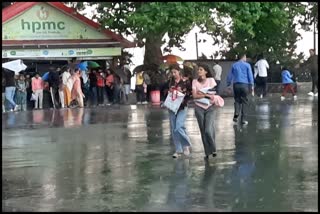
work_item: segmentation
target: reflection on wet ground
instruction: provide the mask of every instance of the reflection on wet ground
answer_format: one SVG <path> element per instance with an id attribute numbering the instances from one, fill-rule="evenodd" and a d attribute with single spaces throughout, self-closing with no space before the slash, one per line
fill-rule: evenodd
<path id="1" fill-rule="evenodd" d="M 191 158 L 172 159 L 173 146 L 170 140 L 170 128 L 167 111 L 158 107 L 129 105 L 104 108 L 80 109 L 42 110 L 2 114 L 2 206 L 3 211 L 318 211 L 318 101 L 300 98 L 296 101 L 288 100 L 281 102 L 276 98 L 257 100 L 256 105 L 251 107 L 248 126 L 237 126 L 232 123 L 233 109 L 233 99 L 227 98 L 225 107 L 216 111 L 216 139 L 218 151 L 218 157 L 205 162 L 203 158 L 204 153 L 193 108 L 189 107 L 186 126 L 193 145 L 193 153 Z"/>

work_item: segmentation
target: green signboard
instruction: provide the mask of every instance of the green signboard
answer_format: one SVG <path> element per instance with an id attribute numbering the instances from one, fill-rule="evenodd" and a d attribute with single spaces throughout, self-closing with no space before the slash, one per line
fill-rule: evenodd
<path id="1" fill-rule="evenodd" d="M 61 58 L 68 57 L 95 57 L 120 56 L 121 54 L 121 48 L 119 47 L 120 48 L 114 47 L 116 48 L 78 48 L 70 49 L 72 48 L 58 49 L 6 49 L 2 49 L 2 57 L 5 58 L 20 58 L 41 57 L 49 57 L 47 58 L 54 57 L 63 57 Z"/>
<path id="2" fill-rule="evenodd" d="M 39 3 L 11 20 L 5 23 L 2 27 L 2 40 L 39 40 L 62 39 L 109 39 L 109 37 L 88 25 L 45 3 Z"/>

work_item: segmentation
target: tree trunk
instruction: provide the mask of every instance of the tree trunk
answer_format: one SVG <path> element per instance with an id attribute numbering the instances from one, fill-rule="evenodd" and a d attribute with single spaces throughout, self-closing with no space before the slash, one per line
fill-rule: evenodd
<path id="1" fill-rule="evenodd" d="M 154 64 L 159 65 L 163 62 L 162 57 L 162 53 L 161 49 L 162 43 L 162 35 L 159 35 L 159 37 L 152 37 L 146 38 L 145 49 L 144 64 L 149 65 L 150 65 Z"/>

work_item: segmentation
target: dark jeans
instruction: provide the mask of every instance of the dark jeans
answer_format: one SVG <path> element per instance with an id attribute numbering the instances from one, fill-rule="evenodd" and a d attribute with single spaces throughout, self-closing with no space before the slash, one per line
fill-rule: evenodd
<path id="1" fill-rule="evenodd" d="M 138 102 L 144 102 L 145 100 L 145 96 L 144 89 L 143 85 L 136 85 L 136 90 L 135 88 L 136 94 L 137 103 Z"/>
<path id="2" fill-rule="evenodd" d="M 120 93 L 121 89 L 120 85 L 114 85 L 113 92 L 113 103 L 115 104 L 119 104 L 120 102 Z"/>
<path id="3" fill-rule="evenodd" d="M 113 91 L 113 87 L 112 90 L 109 86 L 105 86 L 107 87 L 105 88 L 108 99 L 109 104 L 110 103 L 113 103 L 114 99 Z"/>
<path id="4" fill-rule="evenodd" d="M 104 87 L 99 87 L 98 85 L 97 90 L 98 104 L 104 104 Z"/>
<path id="5" fill-rule="evenodd" d="M 233 83 L 234 97 L 235 101 L 234 106 L 235 110 L 234 115 L 236 117 L 238 117 L 240 114 L 241 111 L 241 121 L 244 121 L 247 115 L 249 104 L 248 96 L 249 90 L 249 86 L 248 84 L 240 83 L 235 83 L 234 85 Z"/>
<path id="6" fill-rule="evenodd" d="M 91 99 L 90 98 L 91 105 L 97 105 L 97 87 L 91 87 L 90 90 L 90 97 Z"/>
<path id="7" fill-rule="evenodd" d="M 60 104 L 59 99 L 59 94 L 58 92 L 59 88 L 57 87 L 50 87 L 51 100 L 52 102 L 53 108 L 58 108 L 59 106 L 59 102 Z"/>
<path id="8" fill-rule="evenodd" d="M 199 127 L 201 133 L 201 137 L 203 144 L 205 152 L 205 155 L 208 156 L 213 153 L 216 152 L 215 135 L 214 118 L 214 106 L 209 107 L 208 109 L 204 109 L 196 105 L 195 108 L 195 115 L 197 119 Z"/>
<path id="9" fill-rule="evenodd" d="M 256 83 L 256 92 L 257 96 L 264 95 L 262 96 L 266 96 L 267 90 L 267 77 L 261 77 L 257 76 Z"/>
<path id="10" fill-rule="evenodd" d="M 312 78 L 312 90 L 310 91 L 315 92 L 315 87 L 316 87 L 318 91 L 318 75 L 313 75 L 311 76 Z"/>
<path id="11" fill-rule="evenodd" d="M 215 90 L 216 88 L 216 94 L 219 95 L 219 86 L 221 81 L 220 80 L 216 80 L 217 86 L 216 84 Z"/>

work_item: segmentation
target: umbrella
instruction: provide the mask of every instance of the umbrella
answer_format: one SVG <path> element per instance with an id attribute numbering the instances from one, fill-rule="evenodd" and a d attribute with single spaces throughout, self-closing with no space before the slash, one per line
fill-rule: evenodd
<path id="1" fill-rule="evenodd" d="M 101 67 L 97 62 L 91 61 L 87 61 L 87 64 L 89 68 L 96 68 Z"/>
<path id="2" fill-rule="evenodd" d="M 172 64 L 177 63 L 177 61 L 182 61 L 184 60 L 180 57 L 175 55 L 169 54 L 170 55 L 163 56 L 162 59 L 167 61 L 167 63 Z"/>
<path id="3" fill-rule="evenodd" d="M 88 68 L 88 64 L 86 60 L 85 62 L 82 62 L 77 65 L 77 69 L 78 68 L 82 71 L 84 71 L 88 70 L 87 66 Z"/>
<path id="4" fill-rule="evenodd" d="M 2 67 L 15 72 L 16 75 L 18 75 L 20 71 L 24 70 L 28 67 L 21 61 L 23 60 L 19 59 L 17 60 L 16 60 L 8 62 L 2 64 Z"/>
<path id="5" fill-rule="evenodd" d="M 140 65 L 134 68 L 133 73 L 134 74 L 135 74 L 141 71 L 145 71 L 145 67 L 147 67 L 143 64 L 141 65 Z"/>
<path id="6" fill-rule="evenodd" d="M 46 72 L 42 77 L 43 82 L 44 81 L 47 81 L 49 76 L 49 72 Z"/>

